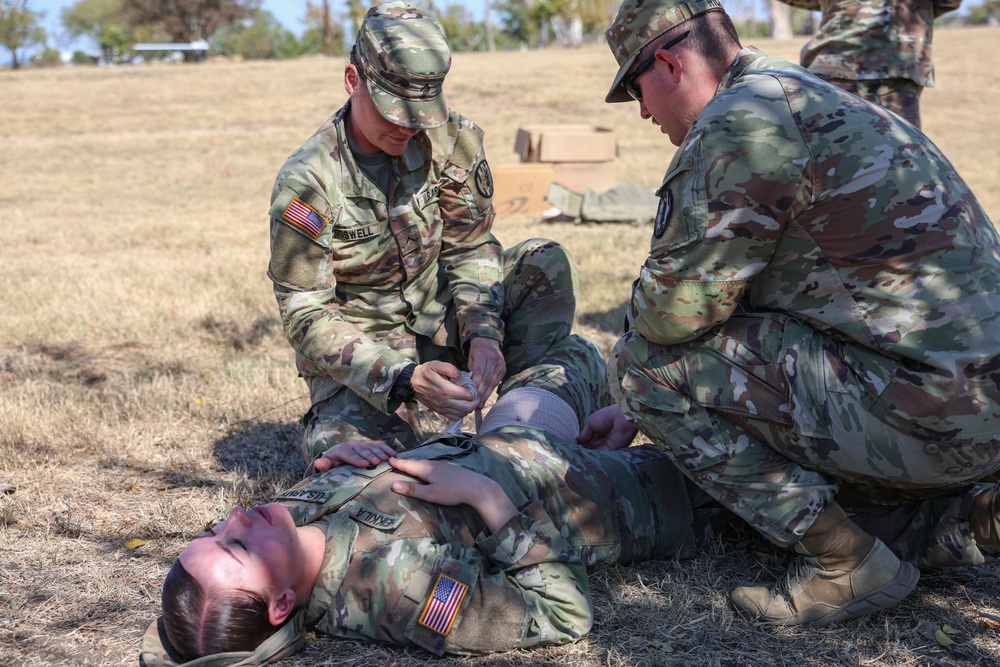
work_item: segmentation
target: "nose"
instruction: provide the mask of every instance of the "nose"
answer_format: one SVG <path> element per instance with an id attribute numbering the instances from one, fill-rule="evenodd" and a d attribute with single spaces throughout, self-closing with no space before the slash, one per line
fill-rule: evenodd
<path id="1" fill-rule="evenodd" d="M 651 114 L 647 108 L 642 100 L 638 101 L 640 113 L 640 117 L 644 120 L 651 118 Z"/>
<path id="2" fill-rule="evenodd" d="M 234 507 L 224 523 L 223 531 L 249 527 L 251 524 L 251 520 L 247 515 L 246 511 L 239 507 Z"/>

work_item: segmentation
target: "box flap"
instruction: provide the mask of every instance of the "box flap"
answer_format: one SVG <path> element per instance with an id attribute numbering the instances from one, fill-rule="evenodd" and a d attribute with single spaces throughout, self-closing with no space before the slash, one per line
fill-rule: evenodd
<path id="1" fill-rule="evenodd" d="M 602 162 L 614 160 L 617 155 L 617 142 L 615 133 L 609 128 L 585 125 L 538 125 L 519 128 L 515 138 L 515 151 L 523 162 Z"/>

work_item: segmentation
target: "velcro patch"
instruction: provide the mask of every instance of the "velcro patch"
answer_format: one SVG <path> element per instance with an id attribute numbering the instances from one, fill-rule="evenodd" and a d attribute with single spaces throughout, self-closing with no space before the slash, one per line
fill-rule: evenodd
<path id="1" fill-rule="evenodd" d="M 291 200 L 282 215 L 282 219 L 304 232 L 313 239 L 317 239 L 329 221 L 313 208 L 296 197 Z"/>
<path id="2" fill-rule="evenodd" d="M 333 492 L 329 490 L 324 491 L 316 489 L 302 488 L 300 489 L 291 489 L 276 497 L 275 501 L 286 500 L 290 500 L 307 502 L 321 504 L 326 503 L 328 499 L 332 496 Z"/>
<path id="3" fill-rule="evenodd" d="M 362 503 L 356 503 L 350 508 L 349 513 L 352 518 L 361 523 L 376 529 L 387 532 L 392 531 L 402 523 L 403 517 L 382 512 Z"/>
<path id="4" fill-rule="evenodd" d="M 466 585 L 459 581 L 442 573 L 437 579 L 430 596 L 418 620 L 419 624 L 430 629 L 443 636 L 447 635 L 457 615 L 468 589 Z"/>

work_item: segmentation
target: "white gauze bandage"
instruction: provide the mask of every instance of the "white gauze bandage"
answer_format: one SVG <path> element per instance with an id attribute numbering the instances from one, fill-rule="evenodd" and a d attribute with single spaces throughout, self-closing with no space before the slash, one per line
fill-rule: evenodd
<path id="1" fill-rule="evenodd" d="M 483 433 L 509 425 L 516 424 L 541 429 L 566 441 L 575 442 L 579 433 L 579 423 L 576 413 L 568 403 L 552 392 L 535 387 L 521 387 L 508 392 L 498 400 L 484 418 L 478 432 Z"/>

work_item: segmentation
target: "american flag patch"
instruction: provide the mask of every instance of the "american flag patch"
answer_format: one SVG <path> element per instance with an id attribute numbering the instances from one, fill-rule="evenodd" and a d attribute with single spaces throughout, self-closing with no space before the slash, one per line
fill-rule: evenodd
<path id="1" fill-rule="evenodd" d="M 287 206 L 282 216 L 285 220 L 306 233 L 313 239 L 317 239 L 328 222 L 327 219 L 320 214 L 314 209 L 297 198 L 294 198 Z"/>
<path id="2" fill-rule="evenodd" d="M 418 621 L 422 625 L 444 636 L 448 633 L 468 589 L 466 585 L 446 575 L 440 574 L 433 591 Z"/>

